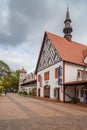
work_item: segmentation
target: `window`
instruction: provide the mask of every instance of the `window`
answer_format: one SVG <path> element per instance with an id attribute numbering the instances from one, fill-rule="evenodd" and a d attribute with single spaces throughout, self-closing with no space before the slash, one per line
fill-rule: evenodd
<path id="1" fill-rule="evenodd" d="M 44 75 L 44 80 L 49 80 L 49 71 L 47 72 L 45 72 Z"/>
<path id="2" fill-rule="evenodd" d="M 55 78 L 58 78 L 59 76 L 58 72 L 58 68 L 56 68 L 55 71 Z"/>
<path id="3" fill-rule="evenodd" d="M 84 91 L 84 90 L 79 91 L 81 92 L 81 97 L 83 97 Z"/>
<path id="4" fill-rule="evenodd" d="M 87 80 L 87 71 L 82 70 L 78 70 L 77 76 L 78 80 Z"/>
<path id="5" fill-rule="evenodd" d="M 87 80 L 87 72 L 84 72 L 84 80 Z"/>
<path id="6" fill-rule="evenodd" d="M 80 71 L 78 71 L 78 78 L 81 78 L 82 76 L 82 72 Z"/>
<path id="7" fill-rule="evenodd" d="M 77 74 L 77 78 L 78 80 L 82 80 L 83 75 L 82 70 L 79 70 Z"/>

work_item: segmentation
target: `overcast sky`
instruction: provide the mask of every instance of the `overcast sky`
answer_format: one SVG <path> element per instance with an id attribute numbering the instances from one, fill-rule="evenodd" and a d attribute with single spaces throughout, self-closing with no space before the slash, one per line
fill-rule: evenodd
<path id="1" fill-rule="evenodd" d="M 62 36 L 63 36 L 63 32 L 62 31 L 64 26 L 65 14 L 66 16 L 67 2 L 69 3 L 70 18 L 71 16 L 73 30 L 72 37 L 73 40 L 87 45 L 87 0 L 0 0 L 0 60 L 2 60 L 8 64 L 12 70 L 20 69 L 24 67 L 28 72 L 31 72 L 35 70 L 36 65 L 41 45 L 43 38 L 45 30 L 46 31 Z"/>

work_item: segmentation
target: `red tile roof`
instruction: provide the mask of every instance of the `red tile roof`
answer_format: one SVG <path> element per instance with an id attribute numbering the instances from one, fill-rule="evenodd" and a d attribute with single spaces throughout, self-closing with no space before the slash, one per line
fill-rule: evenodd
<path id="1" fill-rule="evenodd" d="M 22 73 L 27 73 L 27 71 L 23 68 L 19 71 Z"/>
<path id="2" fill-rule="evenodd" d="M 83 53 L 85 49 L 86 50 L 87 50 L 87 46 L 73 41 L 69 41 L 64 38 L 48 32 L 46 32 L 47 35 L 50 40 L 56 49 L 58 53 L 62 59 L 63 60 L 68 62 L 75 63 L 81 65 L 85 65 L 83 61 L 84 57 Z"/>

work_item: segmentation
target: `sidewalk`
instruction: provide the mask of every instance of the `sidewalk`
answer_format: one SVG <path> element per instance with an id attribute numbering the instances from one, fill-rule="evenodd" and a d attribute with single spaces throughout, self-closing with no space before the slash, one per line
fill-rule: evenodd
<path id="1" fill-rule="evenodd" d="M 48 98 L 44 97 L 40 97 L 34 96 L 25 95 L 24 97 L 32 98 L 40 100 L 45 101 L 56 103 L 63 103 L 63 102 L 57 99 Z M 87 108 L 87 102 L 86 104 L 82 103 L 70 104 L 72 103 L 65 103 L 63 104 L 67 104 L 71 105 L 69 104 L 76 106 L 83 107 Z M 21 94 L 21 96 L 22 96 L 22 95 Z"/>
<path id="2" fill-rule="evenodd" d="M 79 103 L 75 104 L 76 106 L 85 107 L 87 108 L 87 102 L 86 104 L 82 103 Z"/>

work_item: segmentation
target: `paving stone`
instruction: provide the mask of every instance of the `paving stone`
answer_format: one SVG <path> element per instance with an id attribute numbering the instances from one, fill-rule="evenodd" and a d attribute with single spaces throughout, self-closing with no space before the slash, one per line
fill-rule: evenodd
<path id="1" fill-rule="evenodd" d="M 0 97 L 0 130 L 58 130 L 87 130 L 87 108 L 85 107 L 81 107 L 81 105 L 76 105 L 66 104 L 54 102 L 49 102 L 32 98 L 28 98 L 20 96 L 16 94 L 8 94 L 8 95 Z"/>

